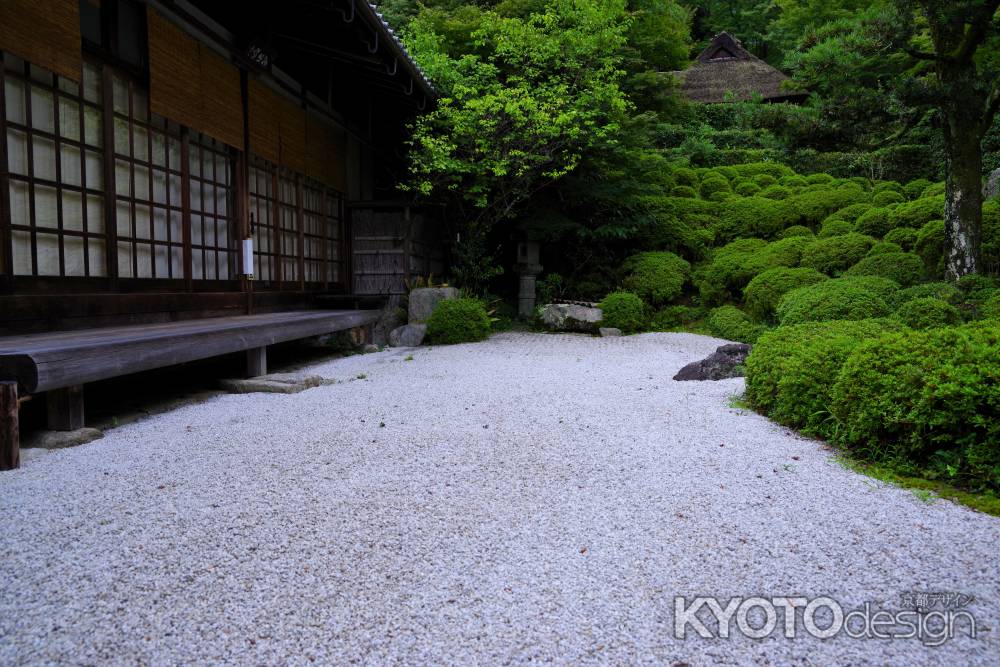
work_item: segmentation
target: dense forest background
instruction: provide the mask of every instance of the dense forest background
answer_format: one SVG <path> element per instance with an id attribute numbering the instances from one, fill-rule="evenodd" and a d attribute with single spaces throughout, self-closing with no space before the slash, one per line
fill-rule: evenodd
<path id="1" fill-rule="evenodd" d="M 380 8 L 442 92 L 438 107 L 417 121 L 406 187 L 418 195 L 447 200 L 452 209 L 455 280 L 475 292 L 502 292 L 513 281 L 500 279 L 514 237 L 548 241 L 544 265 L 559 278 L 546 288 L 595 299 L 614 286 L 617 268 L 638 243 L 676 251 L 694 261 L 702 260 L 712 244 L 705 230 L 675 217 L 676 170 L 766 162 L 785 164 L 801 174 L 826 173 L 835 177 L 904 182 L 944 180 L 947 157 L 943 140 L 942 90 L 933 68 L 934 32 L 926 17 L 960 10 L 969 15 L 987 2 L 909 3 L 896 0 L 604 0 L 385 0 Z M 677 93 L 671 71 L 684 69 L 716 33 L 726 29 L 752 52 L 792 77 L 792 86 L 812 93 L 806 104 L 765 104 L 758 101 L 703 105 L 689 103 Z M 974 66 L 987 87 L 1000 68 L 996 18 L 990 11 Z M 981 140 L 983 173 L 1000 167 L 1000 129 L 992 122 Z"/>

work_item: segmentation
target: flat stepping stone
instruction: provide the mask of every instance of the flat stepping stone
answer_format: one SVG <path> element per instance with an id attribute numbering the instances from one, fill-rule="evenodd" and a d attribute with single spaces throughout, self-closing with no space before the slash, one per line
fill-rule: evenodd
<path id="1" fill-rule="evenodd" d="M 220 382 L 223 389 L 236 394 L 261 393 L 295 394 L 321 385 L 334 383 L 316 375 L 305 375 L 289 373 L 276 373 L 245 379 L 225 379 Z"/>

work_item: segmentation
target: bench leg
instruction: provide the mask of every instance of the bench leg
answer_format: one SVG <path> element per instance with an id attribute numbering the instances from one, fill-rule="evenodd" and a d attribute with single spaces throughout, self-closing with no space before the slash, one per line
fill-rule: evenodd
<path id="1" fill-rule="evenodd" d="M 0 382 L 0 470 L 11 470 L 19 467 L 19 433 L 18 410 L 18 394 L 16 382 Z"/>
<path id="2" fill-rule="evenodd" d="M 85 424 L 84 411 L 84 402 L 83 385 L 79 385 L 47 392 L 47 420 L 49 430 L 62 431 L 70 431 L 83 428 Z"/>
<path id="3" fill-rule="evenodd" d="M 253 348 L 246 351 L 246 377 L 251 378 L 261 376 L 267 374 L 267 363 L 266 346 Z"/>

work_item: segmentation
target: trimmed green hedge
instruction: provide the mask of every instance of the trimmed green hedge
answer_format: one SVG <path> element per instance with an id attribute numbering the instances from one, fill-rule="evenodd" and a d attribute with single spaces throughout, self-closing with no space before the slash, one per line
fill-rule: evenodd
<path id="1" fill-rule="evenodd" d="M 624 282 L 627 290 L 634 293 L 651 305 L 662 305 L 680 296 L 690 276 L 690 264 L 676 254 L 669 252 L 644 252 L 628 258 L 622 268 L 627 275 Z"/>
<path id="2" fill-rule="evenodd" d="M 884 241 L 898 244 L 904 251 L 909 251 L 913 249 L 917 239 L 917 231 L 909 228 L 899 228 L 888 231 L 884 236 Z"/>
<path id="3" fill-rule="evenodd" d="M 944 277 L 946 261 L 945 248 L 945 224 L 943 220 L 932 220 L 921 227 L 917 233 L 914 250 L 921 258 L 925 266 L 925 270 L 928 275 L 938 277 Z"/>
<path id="4" fill-rule="evenodd" d="M 866 276 L 876 276 L 890 279 L 904 287 L 912 285 L 920 280 L 924 272 L 924 264 L 920 257 L 912 253 L 896 252 L 869 255 L 843 273 L 843 277 Z"/>
<path id="5" fill-rule="evenodd" d="M 887 299 L 887 292 L 878 288 L 876 283 L 869 278 L 843 278 L 821 282 L 792 290 L 783 297 L 776 308 L 777 320 L 784 325 L 832 320 L 858 320 L 882 317 L 891 313 L 891 301 Z M 890 281 L 884 281 L 889 285 L 896 285 Z"/>
<path id="6" fill-rule="evenodd" d="M 723 339 L 753 344 L 766 328 L 760 325 L 754 324 L 748 316 L 735 306 L 725 305 L 711 311 L 707 319 L 707 325 L 712 334 Z"/>
<path id="7" fill-rule="evenodd" d="M 886 208 L 873 208 L 863 214 L 857 219 L 855 227 L 857 232 L 880 238 L 885 236 L 891 229 L 890 215 L 891 211 Z"/>
<path id="8" fill-rule="evenodd" d="M 601 327 L 619 328 L 624 334 L 629 334 L 644 330 L 647 325 L 646 305 L 639 296 L 633 293 L 624 291 L 617 291 L 607 295 L 598 305 L 602 312 Z"/>
<path id="9" fill-rule="evenodd" d="M 481 341 L 487 338 L 491 332 L 490 318 L 483 303 L 477 299 L 464 298 L 441 300 L 435 307 L 427 321 L 427 339 L 434 344 L 452 344 Z"/>
<path id="10" fill-rule="evenodd" d="M 954 305 L 959 304 L 962 300 L 962 294 L 954 284 L 943 282 L 932 282 L 913 286 L 902 290 L 898 294 L 897 303 L 902 304 L 915 299 L 930 297 L 948 302 Z"/>
<path id="11" fill-rule="evenodd" d="M 925 329 L 960 324 L 962 320 L 961 315 L 957 308 L 946 301 L 932 297 L 919 297 L 905 302 L 897 308 L 892 316 L 913 329 Z"/>
<path id="12" fill-rule="evenodd" d="M 840 236 L 854 232 L 855 228 L 854 224 L 845 220 L 832 217 L 826 219 L 823 223 L 817 236 L 820 238 L 827 238 L 836 236 Z"/>
<path id="13" fill-rule="evenodd" d="M 804 250 L 801 262 L 802 266 L 813 268 L 828 275 L 835 276 L 852 266 L 865 257 L 876 241 L 872 237 L 857 233 L 851 233 L 838 236 L 817 240 Z"/>
<path id="14" fill-rule="evenodd" d="M 709 263 L 700 267 L 697 272 L 697 281 L 702 302 L 706 305 L 718 304 L 740 291 L 751 278 L 745 274 L 744 266 L 755 253 L 767 246 L 767 242 L 760 239 L 750 238 L 734 241 L 715 251 Z"/>
<path id="15" fill-rule="evenodd" d="M 906 227 L 917 229 L 932 220 L 943 218 L 944 212 L 944 195 L 939 196 L 925 197 L 899 205 L 890 212 L 889 219 L 891 228 Z"/>
<path id="16" fill-rule="evenodd" d="M 811 268 L 796 268 L 780 267 L 765 271 L 753 278 L 744 290 L 745 307 L 750 316 L 758 321 L 773 321 L 775 317 L 775 311 L 783 296 L 794 289 L 822 282 L 829 279 L 825 275 Z"/>

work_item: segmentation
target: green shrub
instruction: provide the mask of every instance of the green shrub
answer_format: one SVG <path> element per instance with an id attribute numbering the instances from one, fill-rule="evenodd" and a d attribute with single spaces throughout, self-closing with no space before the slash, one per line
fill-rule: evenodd
<path id="1" fill-rule="evenodd" d="M 902 290 L 898 293 L 897 300 L 897 304 L 904 304 L 909 301 L 929 297 L 945 301 L 954 305 L 960 303 L 962 299 L 962 293 L 953 284 L 944 282 L 932 282 L 913 286 Z"/>
<path id="2" fill-rule="evenodd" d="M 752 182 L 760 188 L 765 188 L 776 184 L 778 180 L 769 174 L 760 174 L 752 178 Z"/>
<path id="3" fill-rule="evenodd" d="M 944 211 L 944 200 L 943 196 L 925 197 L 899 205 L 891 211 L 889 216 L 890 228 L 907 227 L 916 229 L 921 227 L 931 220 L 942 218 Z"/>
<path id="4" fill-rule="evenodd" d="M 698 194 L 694 188 L 686 185 L 679 185 L 671 189 L 671 197 L 689 198 L 694 199 L 698 198 Z"/>
<path id="5" fill-rule="evenodd" d="M 624 334 L 631 334 L 645 329 L 647 323 L 646 306 L 640 297 L 632 292 L 618 291 L 607 295 L 598 305 L 602 312 L 601 327 L 619 328 Z"/>
<path id="6" fill-rule="evenodd" d="M 741 179 L 751 179 L 757 175 L 764 174 L 769 175 L 777 179 L 795 174 L 790 168 L 782 164 L 774 162 L 759 162 L 734 165 L 733 166 Z"/>
<path id="7" fill-rule="evenodd" d="M 827 184 L 831 183 L 834 179 L 831 175 L 824 173 L 817 173 L 806 176 L 806 182 L 809 184 Z"/>
<path id="8" fill-rule="evenodd" d="M 430 342 L 437 344 L 451 344 L 480 341 L 488 337 L 491 331 L 490 319 L 485 307 L 480 300 L 468 298 L 441 300 L 435 307 L 427 322 L 427 336 Z"/>
<path id="9" fill-rule="evenodd" d="M 884 208 L 872 208 L 857 219 L 855 227 L 857 232 L 880 238 L 884 237 L 891 230 L 890 216 L 891 210 Z"/>
<path id="10" fill-rule="evenodd" d="M 645 252 L 629 257 L 622 268 L 627 275 L 624 282 L 627 289 L 637 295 L 651 305 L 660 305 L 679 297 L 690 277 L 690 263 L 671 252 Z"/>
<path id="11" fill-rule="evenodd" d="M 886 253 L 867 256 L 842 274 L 846 277 L 857 276 L 876 276 L 890 279 L 902 286 L 907 287 L 919 281 L 924 272 L 923 262 L 920 257 L 912 253 L 897 252 L 899 253 Z"/>
<path id="12" fill-rule="evenodd" d="M 746 363 L 746 397 L 752 406 L 781 424 L 801 429 L 810 435 L 829 436 L 835 425 L 830 418 L 830 393 L 841 365 L 853 349 L 866 339 L 879 335 L 887 330 L 897 330 L 903 328 L 898 323 L 873 320 L 858 321 L 836 321 L 783 326 L 765 333 L 760 337 Z"/>
<path id="13" fill-rule="evenodd" d="M 713 174 L 702 181 L 700 188 L 700 193 L 703 198 L 708 199 L 713 195 L 719 193 L 731 193 L 732 189 L 729 181 L 722 176 L 717 174 Z"/>
<path id="14" fill-rule="evenodd" d="M 933 184 L 928 179 L 918 179 L 907 183 L 904 187 L 904 194 L 908 200 L 914 200 L 920 198 L 923 192 Z"/>
<path id="15" fill-rule="evenodd" d="M 902 185 L 895 181 L 881 181 L 872 186 L 872 193 L 876 195 L 885 192 L 894 192 L 900 194 L 904 194 L 904 189 Z"/>
<path id="16" fill-rule="evenodd" d="M 750 197 L 759 193 L 762 189 L 756 183 L 749 181 L 739 182 L 734 189 L 735 193 L 743 197 Z"/>
<path id="17" fill-rule="evenodd" d="M 865 193 L 854 189 L 821 189 L 814 191 L 801 193 L 788 198 L 785 202 L 797 216 L 796 223 L 812 227 L 821 223 L 824 219 L 838 211 L 854 204 L 861 203 L 866 197 Z"/>
<path id="18" fill-rule="evenodd" d="M 834 219 L 844 220 L 851 223 L 856 223 L 859 218 L 873 208 L 871 204 L 865 203 L 859 203 L 850 205 L 835 212 L 828 217 L 827 220 Z"/>
<path id="19" fill-rule="evenodd" d="M 955 285 L 963 295 L 964 299 L 971 302 L 980 302 L 992 294 L 993 290 L 997 289 L 998 285 L 997 280 L 992 277 L 979 274 L 968 274 L 959 278 Z"/>
<path id="20" fill-rule="evenodd" d="M 805 248 L 813 242 L 809 237 L 794 236 L 775 241 L 752 253 L 742 265 L 741 280 L 748 280 L 760 273 L 769 269 L 779 267 L 791 267 L 798 266 Z"/>
<path id="21" fill-rule="evenodd" d="M 695 171 L 689 168 L 683 167 L 678 167 L 673 170 L 673 176 L 674 180 L 678 185 L 691 187 L 693 189 L 699 185 L 699 180 Z"/>
<path id="22" fill-rule="evenodd" d="M 899 253 L 904 252 L 901 246 L 895 243 L 885 241 L 881 241 L 873 245 L 867 256 L 869 257 L 880 254 Z"/>
<path id="23" fill-rule="evenodd" d="M 843 278 L 821 282 L 792 290 L 781 299 L 776 309 L 777 320 L 783 325 L 832 320 L 859 320 L 887 316 L 891 311 L 891 306 L 884 294 L 873 288 L 864 279 L 854 278 Z"/>
<path id="24" fill-rule="evenodd" d="M 1000 320 L 1000 292 L 996 292 L 983 301 L 979 308 L 979 316 L 984 319 Z"/>
<path id="25" fill-rule="evenodd" d="M 817 239 L 804 250 L 801 262 L 802 266 L 813 268 L 829 275 L 834 276 L 852 266 L 865 257 L 875 241 L 872 237 L 857 233 L 852 233 L 823 239 Z"/>
<path id="26" fill-rule="evenodd" d="M 754 343 L 765 328 L 752 322 L 748 316 L 736 307 L 731 305 L 725 305 L 714 309 L 710 312 L 707 321 L 707 326 L 714 336 L 728 340 L 746 343 Z"/>
<path id="27" fill-rule="evenodd" d="M 981 258 L 983 266 L 994 271 L 1000 270 L 1000 198 L 995 198 L 983 204 L 982 213 L 982 235 Z"/>
<path id="28" fill-rule="evenodd" d="M 921 227 L 917 233 L 916 241 L 914 245 L 914 251 L 920 256 L 924 263 L 926 273 L 930 276 L 940 277 L 944 276 L 946 260 L 945 243 L 945 224 L 943 220 L 932 220 Z"/>
<path id="29" fill-rule="evenodd" d="M 756 252 L 766 247 L 768 243 L 760 239 L 750 238 L 734 241 L 715 251 L 709 263 L 699 268 L 696 278 L 702 301 L 705 305 L 719 304 L 729 298 L 733 294 L 737 294 L 750 279 L 744 271 L 745 264 Z"/>
<path id="30" fill-rule="evenodd" d="M 899 192 L 890 190 L 877 193 L 872 199 L 872 204 L 877 207 L 883 207 L 895 203 L 901 203 L 907 200 L 905 196 Z"/>
<path id="31" fill-rule="evenodd" d="M 797 175 L 789 175 L 791 176 L 786 176 L 779 179 L 779 184 L 788 188 L 796 188 L 805 187 L 808 183 L 805 178 Z"/>
<path id="32" fill-rule="evenodd" d="M 934 183 L 929 186 L 921 193 L 919 198 L 923 198 L 941 196 L 945 194 L 945 183 L 941 182 Z"/>
<path id="33" fill-rule="evenodd" d="M 814 237 L 814 232 L 808 227 L 800 225 L 793 225 L 780 232 L 778 236 L 779 239 L 795 237 Z"/>
<path id="34" fill-rule="evenodd" d="M 835 443 L 875 461 L 907 462 L 925 470 L 938 471 L 969 486 L 995 488 L 1000 486 L 1000 379 L 1000 326 L 993 324 L 888 333 L 855 348 L 844 363 L 831 393 L 831 410 L 839 423 Z"/>
<path id="35" fill-rule="evenodd" d="M 744 290 L 745 308 L 752 318 L 758 321 L 773 321 L 775 317 L 775 310 L 782 297 L 787 293 L 795 289 L 829 280 L 826 276 L 811 268 L 796 268 L 780 267 L 767 270 L 753 278 Z"/>
<path id="36" fill-rule="evenodd" d="M 909 300 L 904 303 L 895 310 L 893 317 L 913 329 L 923 329 L 954 325 L 961 323 L 961 316 L 957 308 L 945 301 L 931 297 L 922 297 Z"/>
<path id="37" fill-rule="evenodd" d="M 898 228 L 889 231 L 884 236 L 884 241 L 898 244 L 904 251 L 908 251 L 912 250 L 916 242 L 917 236 L 917 231 L 909 228 Z"/>
<path id="38" fill-rule="evenodd" d="M 835 236 L 839 236 L 853 232 L 855 228 L 853 224 L 847 221 L 831 217 L 825 220 L 822 225 L 818 234 L 819 238 L 827 238 Z"/>
<path id="39" fill-rule="evenodd" d="M 721 205 L 718 222 L 715 227 L 718 239 L 728 241 L 742 237 L 772 238 L 790 224 L 788 209 L 782 203 L 761 197 L 750 197 L 730 200 Z"/>
<path id="40" fill-rule="evenodd" d="M 675 305 L 661 308 L 650 317 L 648 327 L 649 331 L 673 331 L 688 325 L 704 317 L 705 313 L 703 309 L 684 305 Z"/>
<path id="41" fill-rule="evenodd" d="M 763 189 L 759 192 L 759 196 L 765 198 L 773 200 L 784 200 L 790 197 L 793 193 L 787 187 L 779 185 L 773 185 Z"/>

